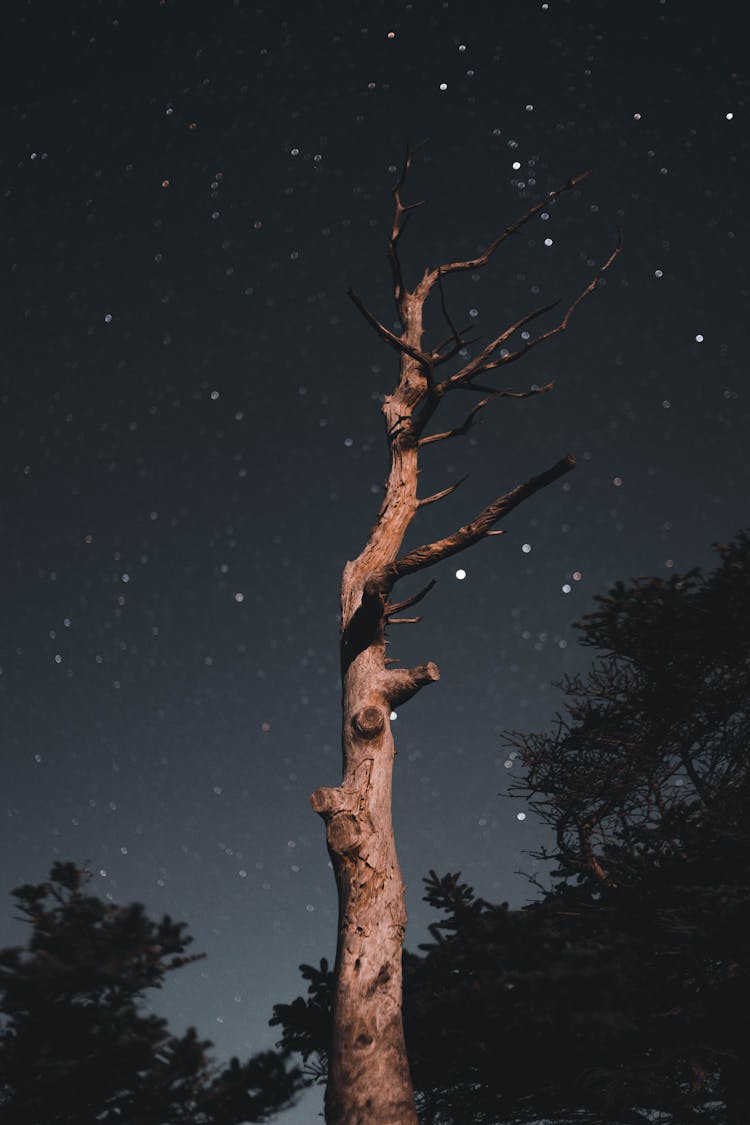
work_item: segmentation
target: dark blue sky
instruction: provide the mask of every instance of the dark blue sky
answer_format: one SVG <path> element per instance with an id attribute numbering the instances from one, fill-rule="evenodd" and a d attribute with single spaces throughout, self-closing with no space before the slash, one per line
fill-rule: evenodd
<path id="1" fill-rule="evenodd" d="M 711 545 L 747 522 L 748 79 L 743 36 L 730 11 L 691 2 L 428 3 L 99 2 L 10 4 L 5 24 L 16 65 L 4 114 L 0 190 L 3 238 L 2 505 L 2 889 L 43 878 L 53 858 L 90 861 L 96 891 L 186 919 L 208 961 L 183 971 L 157 1005 L 180 1027 L 194 1021 L 223 1057 L 272 1043 L 270 1006 L 298 992 L 297 963 L 334 952 L 335 895 L 320 824 L 307 805 L 310 790 L 338 782 L 337 578 L 373 523 L 386 464 L 378 398 L 391 387 L 395 360 L 345 298 L 351 284 L 386 321 L 392 316 L 385 249 L 392 185 L 406 142 L 429 137 L 404 194 L 426 201 L 403 244 L 407 279 L 441 260 L 472 255 L 545 193 L 588 167 L 594 175 L 533 223 L 480 276 L 457 279 L 447 292 L 455 318 L 487 336 L 544 301 L 575 296 L 624 230 L 624 253 L 564 336 L 510 369 L 515 387 L 556 379 L 554 395 L 496 404 L 470 438 L 423 451 L 425 494 L 471 471 L 459 494 L 421 514 L 412 542 L 451 531 L 499 493 L 572 451 L 577 471 L 527 503 L 505 522 L 508 533 L 440 566 L 422 626 L 397 633 L 392 648 L 406 662 L 437 661 L 443 679 L 398 714 L 395 813 L 398 848 L 409 890 L 412 947 L 428 922 L 419 883 L 428 868 L 461 870 L 485 897 L 523 903 L 531 892 L 517 872 L 540 832 L 502 792 L 509 776 L 501 731 L 544 727 L 560 702 L 551 682 L 589 663 L 570 625 L 613 580 L 709 562 Z M 0 924 L 0 942 L 22 940 L 7 908 Z"/>

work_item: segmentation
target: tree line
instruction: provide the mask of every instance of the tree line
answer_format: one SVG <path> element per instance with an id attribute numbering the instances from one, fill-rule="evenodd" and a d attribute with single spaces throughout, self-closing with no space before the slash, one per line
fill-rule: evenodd
<path id="1" fill-rule="evenodd" d="M 750 535 L 744 531 L 719 548 L 715 569 L 617 583 L 579 624 L 580 639 L 596 656 L 589 672 L 563 681 L 563 709 L 551 731 L 507 735 L 523 769 L 511 789 L 542 819 L 549 843 L 536 853 L 546 874 L 530 904 L 519 911 L 481 898 L 457 873 L 427 876 L 424 897 L 439 912 L 428 942 L 404 956 L 404 1027 L 420 1121 L 425 1125 L 511 1125 L 543 1121 L 557 1125 L 746 1125 L 750 1120 L 750 949 L 750 769 Z M 195 1028 L 178 1037 L 143 1001 L 168 975 L 195 960 L 185 923 L 150 919 L 141 905 L 118 906 L 89 893 L 87 872 L 73 863 L 56 863 L 46 881 L 14 890 L 16 909 L 30 927 L 26 947 L 0 950 L 0 1115 L 11 1125 L 71 1125 L 95 1121 L 158 1125 L 232 1125 L 267 1120 L 292 1104 L 306 1084 L 326 1079 L 330 1046 L 332 977 L 327 961 L 301 967 L 307 994 L 275 1007 L 272 1023 L 280 1029 L 279 1049 L 217 1066 Z"/>

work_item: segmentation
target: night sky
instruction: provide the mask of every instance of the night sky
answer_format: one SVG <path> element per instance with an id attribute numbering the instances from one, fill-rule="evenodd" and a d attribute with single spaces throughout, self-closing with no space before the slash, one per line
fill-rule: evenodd
<path id="1" fill-rule="evenodd" d="M 407 143 L 426 139 L 403 198 L 425 201 L 402 244 L 407 282 L 437 262 L 472 256 L 548 191 L 590 167 L 593 176 L 531 223 L 482 272 L 445 283 L 450 311 L 485 340 L 522 314 L 555 298 L 572 301 L 623 234 L 624 252 L 563 335 L 508 369 L 505 387 L 556 381 L 554 394 L 493 404 L 471 436 L 423 450 L 423 495 L 472 474 L 455 496 L 417 516 L 409 544 L 451 532 L 499 494 L 572 451 L 579 468 L 510 515 L 506 534 L 438 566 L 422 625 L 392 630 L 391 652 L 408 664 L 436 660 L 443 678 L 398 713 L 394 819 L 411 914 L 407 944 L 415 948 L 431 918 L 420 897 L 424 873 L 459 869 L 484 897 L 520 906 L 533 894 L 523 876 L 542 831 L 504 791 L 514 769 L 501 742 L 505 728 L 542 729 L 561 702 L 553 681 L 590 663 L 571 625 L 615 579 L 710 564 L 711 545 L 747 523 L 748 75 L 741 6 L 692 2 L 354 1 L 113 0 L 9 2 L 2 15 L 13 71 L 3 106 L 0 187 L 3 250 L 1 711 L 3 816 L 0 945 L 24 940 L 5 891 L 44 878 L 54 858 L 90 862 L 94 892 L 187 920 L 206 962 L 181 971 L 154 1006 L 179 1030 L 194 1022 L 223 1059 L 272 1045 L 271 1006 L 302 991 L 296 965 L 335 952 L 336 899 L 321 823 L 307 805 L 311 790 L 340 781 L 337 608 L 340 568 L 359 551 L 376 514 L 387 458 L 378 400 L 391 388 L 398 362 L 345 296 L 351 284 L 388 325 L 394 316 L 385 251 L 394 181 Z M 316 1100 L 284 1117 L 289 1124 L 311 1120 Z M 447 334 L 435 304 L 432 339 Z M 463 417 L 464 397 L 442 421 Z"/>

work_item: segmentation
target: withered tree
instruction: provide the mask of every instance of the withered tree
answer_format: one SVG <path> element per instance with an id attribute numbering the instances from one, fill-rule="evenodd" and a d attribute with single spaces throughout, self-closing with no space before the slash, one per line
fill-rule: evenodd
<path id="1" fill-rule="evenodd" d="M 526 313 L 480 348 L 453 373 L 443 365 L 466 358 L 471 343 L 449 316 L 443 282 L 449 275 L 484 268 L 502 244 L 562 194 L 578 185 L 589 173 L 572 178 L 503 231 L 478 257 L 427 269 L 412 290 L 405 285 L 399 246 L 415 204 L 404 204 L 402 192 L 415 150 L 409 150 L 393 193 L 394 213 L 388 248 L 399 333 L 383 325 L 352 290 L 349 296 L 377 334 L 395 351 L 399 359 L 399 380 L 382 402 L 390 459 L 384 497 L 369 537 L 359 556 L 344 567 L 341 589 L 341 657 L 343 700 L 343 779 L 337 788 L 318 788 L 311 797 L 312 808 L 323 817 L 338 890 L 339 916 L 328 1082 L 325 1101 L 327 1125 L 416 1125 L 417 1119 L 402 1026 L 402 950 L 406 921 L 404 886 L 397 859 L 392 826 L 391 797 L 394 744 L 390 723 L 390 712 L 440 676 L 433 661 L 410 669 L 394 668 L 386 655 L 386 629 L 433 587 L 434 579 L 414 596 L 397 601 L 392 594 L 397 582 L 464 550 L 488 536 L 501 534 L 494 526 L 522 502 L 575 467 L 571 454 L 495 499 L 453 534 L 400 554 L 405 533 L 419 510 L 452 494 L 456 485 L 420 499 L 417 494 L 420 450 L 468 433 L 481 411 L 497 398 L 521 399 L 550 390 L 552 383 L 527 390 L 504 389 L 482 381 L 566 330 L 575 310 L 594 289 L 619 252 L 619 244 L 555 324 L 512 345 L 524 328 L 553 309 L 551 304 Z M 460 425 L 438 432 L 429 432 L 436 412 L 449 393 L 469 391 L 480 396 Z M 424 343 L 424 303 L 436 292 L 450 333 L 433 346 Z"/>

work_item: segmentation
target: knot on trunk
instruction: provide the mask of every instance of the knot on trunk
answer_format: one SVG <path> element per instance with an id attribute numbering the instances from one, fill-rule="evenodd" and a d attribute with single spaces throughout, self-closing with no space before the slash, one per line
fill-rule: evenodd
<path id="1" fill-rule="evenodd" d="M 365 1051 L 372 1048 L 375 1042 L 375 1037 L 367 1026 L 360 1025 L 356 1031 L 356 1035 L 353 1041 L 353 1046 L 356 1050 Z"/>
<path id="2" fill-rule="evenodd" d="M 320 787 L 311 794 L 310 801 L 313 811 L 325 818 L 332 816 L 336 811 L 352 811 L 356 806 L 357 794 L 352 791 L 348 791 L 342 788 Z"/>
<path id="3" fill-rule="evenodd" d="M 373 706 L 368 706 L 355 713 L 352 719 L 352 726 L 355 733 L 364 740 L 371 741 L 381 735 L 385 727 L 385 718 L 381 710 Z"/>
<path id="4" fill-rule="evenodd" d="M 362 837 L 362 833 L 355 814 L 339 812 L 326 821 L 326 836 L 328 845 L 333 855 L 341 857 L 346 856 L 355 857 Z"/>
<path id="5" fill-rule="evenodd" d="M 353 818 L 359 813 L 366 799 L 372 768 L 372 759 L 366 759 L 360 763 L 352 778 L 350 784 L 337 787 L 320 787 L 313 792 L 310 798 L 311 808 L 327 822 L 339 814 L 350 814 Z"/>
<path id="6" fill-rule="evenodd" d="M 353 778 L 354 785 L 341 785 L 333 789 L 316 789 L 309 799 L 315 813 L 324 818 L 329 851 L 333 856 L 341 859 L 345 857 L 356 858 L 362 838 L 362 828 L 360 824 L 360 815 L 367 806 L 367 795 L 373 759 L 369 758 L 361 763 Z"/>
<path id="7" fill-rule="evenodd" d="M 369 995 L 374 995 L 377 990 L 386 986 L 389 982 L 391 978 L 391 969 L 388 963 L 384 963 L 381 967 L 376 977 L 369 986 L 367 991 Z"/>
<path id="8" fill-rule="evenodd" d="M 362 836 L 357 817 L 361 796 L 356 789 L 322 787 L 313 792 L 310 799 L 313 810 L 324 819 L 326 827 L 326 836 L 329 848 L 334 855 L 341 857 L 355 853 Z"/>

